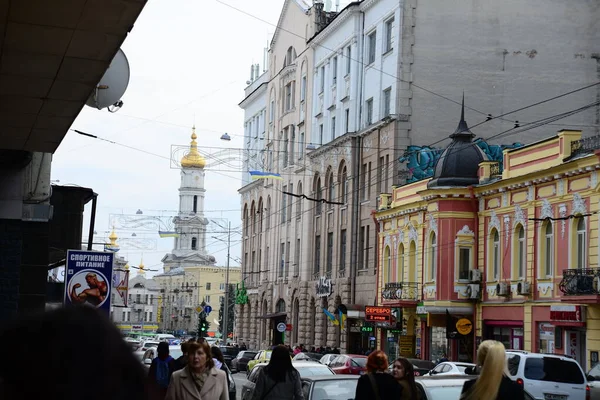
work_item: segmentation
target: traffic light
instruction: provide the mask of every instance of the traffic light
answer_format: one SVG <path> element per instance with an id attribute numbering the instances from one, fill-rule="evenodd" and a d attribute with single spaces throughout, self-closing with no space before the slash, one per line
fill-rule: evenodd
<path id="1" fill-rule="evenodd" d="M 198 330 L 200 338 L 201 337 L 206 337 L 209 326 L 209 323 L 206 318 L 206 314 L 203 310 L 199 315 L 198 326 Z"/>

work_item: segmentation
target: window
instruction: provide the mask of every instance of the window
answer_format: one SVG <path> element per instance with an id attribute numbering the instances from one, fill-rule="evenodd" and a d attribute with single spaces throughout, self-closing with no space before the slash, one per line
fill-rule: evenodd
<path id="1" fill-rule="evenodd" d="M 299 276 L 300 258 L 301 243 L 301 239 L 297 239 L 296 242 L 295 252 L 294 259 L 294 276 Z"/>
<path id="2" fill-rule="evenodd" d="M 197 211 L 197 203 L 198 197 L 199 196 L 195 195 L 193 197 L 193 212 L 196 213 Z"/>
<path id="3" fill-rule="evenodd" d="M 337 118 L 333 117 L 331 119 L 331 140 L 335 139 L 336 137 L 336 119 Z"/>
<path id="4" fill-rule="evenodd" d="M 401 242 L 398 249 L 397 262 L 397 279 L 399 282 L 403 282 L 404 280 L 405 264 L 404 250 L 404 246 Z"/>
<path id="5" fill-rule="evenodd" d="M 387 52 L 392 50 L 393 49 L 393 45 L 392 40 L 393 40 L 393 36 L 394 18 L 390 18 L 389 20 L 385 22 L 385 38 L 384 53 L 388 53 Z"/>
<path id="6" fill-rule="evenodd" d="M 278 277 L 282 277 L 284 276 L 285 266 L 285 243 L 281 243 L 280 246 L 280 261 Z"/>
<path id="7" fill-rule="evenodd" d="M 287 199 L 288 195 L 284 194 L 282 194 L 282 200 L 281 219 L 281 223 L 287 222 L 286 221 L 287 203 Z M 287 185 L 284 185 L 283 188 L 283 192 L 287 192 Z"/>
<path id="8" fill-rule="evenodd" d="M 324 128 L 323 124 L 320 124 L 319 127 L 319 145 L 323 145 Z"/>
<path id="9" fill-rule="evenodd" d="M 226 297 L 223 296 L 219 296 L 219 302 L 220 304 L 224 302 L 224 298 Z"/>
<path id="10" fill-rule="evenodd" d="M 315 240 L 314 267 L 314 271 L 313 269 L 314 274 L 318 274 L 320 271 L 320 264 L 321 248 L 320 235 L 316 235 Z"/>
<path id="11" fill-rule="evenodd" d="M 220 291 L 224 291 L 225 289 L 225 285 L 224 283 L 220 283 L 219 285 L 219 289 Z"/>
<path id="12" fill-rule="evenodd" d="M 333 58 L 332 65 L 332 71 L 331 69 L 332 77 L 332 85 L 336 85 L 337 77 L 338 60 L 337 56 Z"/>
<path id="13" fill-rule="evenodd" d="M 516 235 L 517 239 L 516 244 L 516 258 L 517 276 L 519 279 L 523 279 L 525 275 L 526 252 L 525 233 L 523 226 L 519 224 L 516 229 Z"/>
<path id="14" fill-rule="evenodd" d="M 383 283 L 388 283 L 392 282 L 392 277 L 391 258 L 391 254 L 390 247 L 386 245 L 384 252 L 384 260 L 385 282 Z"/>
<path id="15" fill-rule="evenodd" d="M 325 68 L 323 65 L 320 69 L 320 87 L 319 93 L 321 93 L 324 91 L 325 83 Z"/>
<path id="16" fill-rule="evenodd" d="M 585 221 L 583 217 L 576 218 L 576 228 L 577 229 L 576 236 L 576 267 L 580 269 L 584 269 L 587 265 L 586 254 L 586 226 Z"/>
<path id="17" fill-rule="evenodd" d="M 365 243 L 364 255 L 365 257 L 364 268 L 369 268 L 369 255 L 371 247 L 370 246 L 370 226 L 366 226 Z"/>
<path id="18" fill-rule="evenodd" d="M 275 105 L 275 100 L 271 100 L 269 108 L 269 120 L 270 124 L 273 124 L 274 119 Z"/>
<path id="19" fill-rule="evenodd" d="M 347 204 L 348 186 L 347 168 L 344 164 L 341 175 L 339 179 L 340 189 L 340 201 L 345 204 Z"/>
<path id="20" fill-rule="evenodd" d="M 207 282 L 206 285 L 206 290 L 211 290 L 211 282 Z"/>
<path id="21" fill-rule="evenodd" d="M 141 294 L 136 294 L 136 301 L 135 299 L 136 304 L 141 304 Z"/>
<path id="22" fill-rule="evenodd" d="M 289 240 L 286 244 L 285 255 L 284 272 L 284 276 L 287 277 L 289 276 L 290 255 L 290 243 Z"/>
<path id="23" fill-rule="evenodd" d="M 545 277 L 549 277 L 553 275 L 554 267 L 554 243 L 553 228 L 552 224 L 550 220 L 548 220 L 545 225 L 544 234 L 544 240 L 543 247 L 544 255 L 543 253 L 544 261 L 544 271 Z"/>
<path id="24" fill-rule="evenodd" d="M 301 81 L 301 99 L 300 97 L 301 102 L 304 102 L 306 97 L 306 90 L 307 82 L 307 78 L 306 76 L 302 76 Z"/>
<path id="25" fill-rule="evenodd" d="M 383 92 L 383 101 L 384 105 L 383 110 L 383 116 L 389 116 L 391 112 L 391 87 L 386 89 Z"/>
<path id="26" fill-rule="evenodd" d="M 339 265 L 339 270 L 341 271 L 345 269 L 346 251 L 346 229 L 342 229 L 340 232 L 340 244 Z"/>
<path id="27" fill-rule="evenodd" d="M 351 70 L 351 57 L 352 53 L 351 50 L 351 46 L 348 46 L 346 49 L 346 75 L 350 74 Z"/>
<path id="28" fill-rule="evenodd" d="M 147 293 L 145 296 L 145 304 L 150 304 L 149 301 L 149 296 Z"/>
<path id="29" fill-rule="evenodd" d="M 362 177 L 361 194 L 361 198 L 363 201 L 368 199 L 367 198 L 367 163 L 363 164 L 362 173 Z"/>
<path id="30" fill-rule="evenodd" d="M 330 231 L 327 236 L 327 259 L 326 270 L 328 274 L 330 274 L 332 270 L 333 266 L 333 244 L 334 240 L 332 231 L 331 233 Z"/>
<path id="31" fill-rule="evenodd" d="M 322 211 L 322 201 L 321 203 L 322 195 L 321 182 L 320 177 L 316 179 L 315 189 L 315 193 L 317 201 L 317 203 L 315 207 L 316 215 L 320 215 Z"/>
<path id="32" fill-rule="evenodd" d="M 285 87 L 285 111 L 287 111 L 291 110 L 293 106 L 292 93 L 292 84 L 290 81 Z"/>
<path id="33" fill-rule="evenodd" d="M 368 126 L 372 124 L 373 122 L 373 99 L 371 98 L 366 101 L 366 125 Z"/>
<path id="34" fill-rule="evenodd" d="M 349 132 L 350 130 L 350 111 L 351 110 L 347 109 L 345 111 L 345 122 L 344 120 L 345 133 Z"/>
<path id="35" fill-rule="evenodd" d="M 499 279 L 500 261 L 500 239 L 498 231 L 495 229 L 493 229 L 491 236 L 492 239 L 489 251 L 490 251 L 490 261 L 492 274 L 490 278 L 491 281 L 496 281 Z"/>
<path id="36" fill-rule="evenodd" d="M 270 228 L 270 222 L 271 218 L 270 214 L 271 210 L 271 200 L 270 195 L 267 199 L 267 208 L 266 213 L 265 224 L 266 230 L 269 230 Z"/>
<path id="37" fill-rule="evenodd" d="M 358 264 L 358 268 L 359 270 L 364 268 L 364 257 L 365 237 L 365 233 L 366 229 L 363 225 L 360 229 L 359 234 L 358 256 L 357 258 Z"/>
<path id="38" fill-rule="evenodd" d="M 333 202 L 335 202 L 335 188 L 334 177 L 333 173 L 330 173 L 328 178 L 328 182 L 327 186 L 328 190 L 328 201 Z M 329 209 L 333 209 L 333 205 L 331 202 L 329 205 Z"/>
<path id="39" fill-rule="evenodd" d="M 126 313 L 124 310 L 122 313 L 122 321 L 125 321 L 126 319 Z"/>
<path id="40" fill-rule="evenodd" d="M 372 163 L 370 162 L 368 163 L 367 180 L 367 195 L 368 197 L 364 200 L 368 200 L 370 198 L 371 192 L 371 185 L 372 175 L 371 177 L 372 171 Z"/>
<path id="41" fill-rule="evenodd" d="M 298 145 L 298 158 L 299 160 L 303 158 L 305 146 L 305 134 L 302 130 L 300 133 L 300 139 Z"/>
<path id="42" fill-rule="evenodd" d="M 127 314 L 127 322 L 130 322 L 130 311 L 128 311 Z"/>
<path id="43" fill-rule="evenodd" d="M 417 257 L 416 244 L 414 240 L 410 242 L 408 255 L 409 261 L 408 282 L 417 282 Z"/>
<path id="44" fill-rule="evenodd" d="M 283 156 L 282 154 L 283 162 L 283 167 L 287 167 L 288 165 L 288 152 L 289 142 L 288 133 L 289 129 L 290 128 L 286 127 L 283 132 L 284 139 L 283 144 Z"/>
<path id="45" fill-rule="evenodd" d="M 385 163 L 385 157 L 380 157 L 379 160 L 379 169 L 378 167 L 379 172 L 378 177 L 378 182 L 377 180 L 378 187 L 377 192 L 380 193 L 384 193 L 386 188 L 386 184 L 384 181 L 384 173 L 386 168 Z"/>
<path id="46" fill-rule="evenodd" d="M 430 258 L 429 262 L 430 266 L 430 281 L 435 281 L 437 272 L 437 240 L 435 232 L 431 232 L 430 247 Z"/>
<path id="47" fill-rule="evenodd" d="M 191 242 L 191 248 L 192 250 L 196 250 L 197 248 L 197 239 L 196 237 L 192 237 Z"/>
<path id="48" fill-rule="evenodd" d="M 299 182 L 297 190 L 297 194 L 299 195 L 296 205 L 296 217 L 297 219 L 301 218 L 302 212 L 302 200 L 301 195 L 303 194 L 302 191 L 302 184 L 303 183 Z"/>
<path id="49" fill-rule="evenodd" d="M 210 295 L 208 295 L 204 297 L 204 299 L 206 303 L 210 303 L 211 300 L 209 299 L 211 298 Z"/>
<path id="50" fill-rule="evenodd" d="M 290 222 L 292 218 L 292 213 L 293 199 L 294 198 L 290 197 L 288 201 L 287 209 L 288 207 L 287 214 L 287 221 Z M 289 188 L 289 193 L 293 193 L 293 185 L 294 184 L 290 183 Z M 284 195 L 286 196 L 290 196 L 291 195 Z"/>
<path id="51" fill-rule="evenodd" d="M 376 31 L 374 31 L 368 35 L 368 55 L 367 64 L 371 64 L 375 61 L 376 51 Z"/>
<path id="52" fill-rule="evenodd" d="M 471 247 L 460 247 L 459 250 L 459 280 L 469 280 L 469 272 L 471 268 Z"/>

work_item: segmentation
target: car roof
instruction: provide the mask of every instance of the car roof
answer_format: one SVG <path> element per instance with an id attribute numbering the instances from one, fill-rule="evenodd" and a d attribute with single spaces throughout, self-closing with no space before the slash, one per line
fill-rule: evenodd
<path id="1" fill-rule="evenodd" d="M 458 375 L 452 374 L 450 375 L 440 375 L 416 377 L 415 381 L 426 387 L 458 386 L 462 386 L 466 380 L 475 379 L 478 377 L 474 375 Z"/>
<path id="2" fill-rule="evenodd" d="M 307 360 L 305 361 L 292 361 L 292 365 L 296 368 L 304 368 L 313 366 L 328 368 L 328 367 L 321 363 L 317 361 L 311 361 Z M 267 365 L 270 364 L 266 362 L 263 362 L 255 364 L 255 367 L 262 367 Z"/>
<path id="3" fill-rule="evenodd" d="M 321 376 L 311 376 L 303 378 L 302 379 L 302 380 L 307 381 L 317 381 L 338 380 L 358 380 L 360 377 L 360 375 L 323 375 Z"/>
<path id="4" fill-rule="evenodd" d="M 573 358 L 567 355 L 554 354 L 538 353 L 533 353 L 525 351 L 517 350 L 507 350 L 506 353 L 507 355 L 511 354 L 522 355 L 526 356 L 530 358 L 544 358 L 546 357 L 557 358 L 561 359 L 565 361 L 571 361 L 575 362 L 577 361 Z"/>

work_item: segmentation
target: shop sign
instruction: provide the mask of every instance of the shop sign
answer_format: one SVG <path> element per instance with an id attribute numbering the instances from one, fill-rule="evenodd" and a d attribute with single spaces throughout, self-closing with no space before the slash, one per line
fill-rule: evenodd
<path id="1" fill-rule="evenodd" d="M 550 319 L 553 321 L 580 322 L 584 322 L 584 314 L 582 306 L 576 305 L 552 305 L 550 308 Z"/>
<path id="2" fill-rule="evenodd" d="M 548 339 L 553 340 L 554 338 L 555 329 L 554 325 L 547 323 L 540 323 L 539 326 L 539 333 L 540 339 Z"/>
<path id="3" fill-rule="evenodd" d="M 361 328 L 361 332 L 373 332 L 373 327 L 369 326 L 362 326 Z"/>
<path id="4" fill-rule="evenodd" d="M 413 356 L 414 348 L 414 336 L 400 336 L 398 345 L 398 349 L 401 356 L 407 357 L 411 357 Z"/>
<path id="5" fill-rule="evenodd" d="M 416 308 L 416 314 L 420 316 L 421 317 L 426 317 L 427 315 L 427 311 L 425 306 L 421 303 L 419 303 Z"/>
<path id="6" fill-rule="evenodd" d="M 323 276 L 324 277 L 320 277 L 316 285 L 316 296 L 319 297 L 327 297 L 331 295 L 332 293 L 332 284 L 331 279 Z"/>
<path id="7" fill-rule="evenodd" d="M 458 333 L 464 336 L 470 334 L 473 328 L 473 324 L 470 320 L 465 318 L 460 318 L 456 323 L 456 328 Z"/>
<path id="8" fill-rule="evenodd" d="M 373 306 L 365 306 L 365 321 L 372 322 L 382 322 L 391 323 L 391 307 Z"/>

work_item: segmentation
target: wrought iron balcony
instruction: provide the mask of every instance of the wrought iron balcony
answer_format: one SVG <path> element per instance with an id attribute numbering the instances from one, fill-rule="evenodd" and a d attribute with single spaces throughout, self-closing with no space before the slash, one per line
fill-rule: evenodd
<path id="1" fill-rule="evenodd" d="M 589 153 L 597 149 L 600 149 L 600 134 L 595 136 L 589 137 L 574 141 L 571 142 L 571 156 L 575 156 L 581 154 Z"/>
<path id="2" fill-rule="evenodd" d="M 600 284 L 600 269 L 567 269 L 563 271 L 563 277 L 559 285 L 559 290 L 566 295 L 596 295 L 600 294 L 598 282 Z"/>
<path id="3" fill-rule="evenodd" d="M 384 300 L 411 301 L 419 301 L 420 295 L 419 283 L 415 282 L 394 282 L 390 283 L 386 283 L 383 290 L 381 295 Z"/>
<path id="4" fill-rule="evenodd" d="M 495 177 L 501 175 L 502 171 L 499 162 L 495 162 L 497 163 L 491 165 L 490 168 L 490 175 L 491 177 Z"/>

